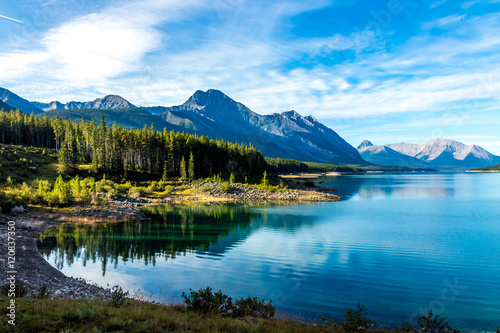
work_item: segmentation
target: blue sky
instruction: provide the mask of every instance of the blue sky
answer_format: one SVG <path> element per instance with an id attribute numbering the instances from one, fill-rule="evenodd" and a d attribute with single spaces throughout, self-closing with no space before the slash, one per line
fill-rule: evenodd
<path id="1" fill-rule="evenodd" d="M 267 114 L 294 109 L 303 115 L 312 115 L 336 131 L 354 146 L 366 138 L 377 144 L 400 142 L 422 143 L 432 138 L 443 137 L 480 145 L 500 156 L 500 0 L 462 1 L 390 0 L 386 1 L 368 0 L 269 1 L 221 0 L 148 0 L 142 1 L 110 0 L 6 0 L 0 3 L 0 85 L 30 100 L 49 101 L 91 100 L 109 94 L 119 94 L 134 104 L 144 106 L 181 104 L 196 90 L 219 89 L 258 113 Z"/>

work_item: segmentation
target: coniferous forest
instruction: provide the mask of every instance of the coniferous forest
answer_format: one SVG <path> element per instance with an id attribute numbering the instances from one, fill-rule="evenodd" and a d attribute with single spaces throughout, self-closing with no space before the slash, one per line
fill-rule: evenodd
<path id="1" fill-rule="evenodd" d="M 62 173 L 71 175 L 77 173 L 77 165 L 82 164 L 91 165 L 90 171 L 96 174 L 102 173 L 116 178 L 127 179 L 134 175 L 150 180 L 175 177 L 190 178 L 201 178 L 219 175 L 227 179 L 233 174 L 237 177 L 261 176 L 265 167 L 265 161 L 262 153 L 250 145 L 226 142 L 222 140 L 210 140 L 209 137 L 164 130 L 158 132 L 153 125 L 140 129 L 128 129 L 114 125 L 108 126 L 103 117 L 98 125 L 94 120 L 89 122 L 83 119 L 78 123 L 58 117 L 54 119 L 25 114 L 19 111 L 3 112 L 3 109 L 0 113 L 0 143 L 54 149 L 58 150 Z"/>

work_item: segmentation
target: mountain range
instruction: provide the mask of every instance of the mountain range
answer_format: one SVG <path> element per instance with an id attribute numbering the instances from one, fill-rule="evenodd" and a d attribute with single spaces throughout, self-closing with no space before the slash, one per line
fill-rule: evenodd
<path id="1" fill-rule="evenodd" d="M 115 95 L 108 95 L 103 98 L 99 98 L 89 102 L 79 102 L 73 101 L 63 104 L 57 101 L 53 101 L 49 103 L 45 103 L 33 101 L 31 104 L 44 111 L 48 111 L 56 109 L 65 109 L 69 110 L 74 109 L 117 109 L 134 108 L 135 106 L 123 98 L 119 96 Z"/>
<path id="2" fill-rule="evenodd" d="M 413 168 L 418 168 L 429 169 L 432 167 L 426 162 L 418 159 L 414 157 L 406 155 L 394 150 L 387 146 L 378 146 L 373 145 L 370 141 L 366 140 L 360 144 L 357 148 L 361 155 L 363 159 L 371 163 L 379 165 L 384 165 L 401 166 Z"/>
<path id="3" fill-rule="evenodd" d="M 49 103 L 37 102 L 30 102 L 6 89 L 0 87 L 0 100 L 15 108 L 27 113 L 43 113 L 50 117 L 60 117 L 77 121 L 84 117 L 88 120 L 95 118 L 98 122 L 103 115 L 109 125 L 114 122 L 120 126 L 139 128 L 154 123 L 156 128 L 188 132 L 207 136 L 212 139 L 219 139 L 253 145 L 267 156 L 289 158 L 305 161 L 355 165 L 362 166 L 371 164 L 401 166 L 413 168 L 462 169 L 495 165 L 500 163 L 500 158 L 475 145 L 468 146 L 456 141 L 443 139 L 435 139 L 423 144 L 412 144 L 404 143 L 376 146 L 366 139 L 356 149 L 349 144 L 333 130 L 325 126 L 312 116 L 303 116 L 294 110 L 270 115 L 260 115 L 218 90 L 197 91 L 182 105 L 175 106 L 137 107 L 118 95 L 110 95 L 87 102 L 69 102 L 64 104 L 55 100 Z"/>
<path id="4" fill-rule="evenodd" d="M 434 168 L 442 170 L 466 170 L 472 168 L 490 166 L 500 163 L 500 156 L 493 155 L 484 149 L 476 145 L 466 145 L 457 141 L 447 139 L 439 138 L 430 140 L 425 144 L 415 144 L 405 143 L 389 144 L 382 146 L 375 146 L 366 140 L 358 146 L 358 150 L 363 158 L 370 163 L 386 165 L 394 165 L 405 166 L 415 168 Z"/>

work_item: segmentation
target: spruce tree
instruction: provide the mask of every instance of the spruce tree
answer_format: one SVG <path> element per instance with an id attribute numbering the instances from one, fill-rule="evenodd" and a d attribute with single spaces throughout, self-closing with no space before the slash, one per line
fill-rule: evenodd
<path id="1" fill-rule="evenodd" d="M 192 152 L 191 151 L 188 164 L 188 168 L 189 178 L 191 179 L 195 179 L 195 172 L 194 157 Z"/>
<path id="2" fill-rule="evenodd" d="M 184 156 L 183 156 L 181 161 L 180 168 L 180 177 L 183 178 L 187 178 L 186 169 L 186 162 Z"/>
<path id="3" fill-rule="evenodd" d="M 165 160 L 163 170 L 162 180 L 165 181 L 168 179 L 168 164 L 167 160 Z"/>

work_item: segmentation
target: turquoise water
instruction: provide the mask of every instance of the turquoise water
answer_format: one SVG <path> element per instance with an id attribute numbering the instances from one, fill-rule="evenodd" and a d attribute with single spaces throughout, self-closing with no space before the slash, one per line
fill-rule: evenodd
<path id="1" fill-rule="evenodd" d="M 165 301 L 177 301 L 181 291 L 210 286 L 234 297 L 255 296 L 273 300 L 273 304 L 285 315 L 314 320 L 321 316 L 342 317 L 347 308 L 356 306 L 358 302 L 366 306 L 370 317 L 386 324 L 412 322 L 417 314 L 430 309 L 454 322 L 457 327 L 469 330 L 493 331 L 500 326 L 500 174 L 416 174 L 345 176 L 324 178 L 325 185 L 338 187 L 344 199 L 339 202 L 298 205 L 259 205 L 165 206 L 148 208 L 152 221 L 113 223 L 51 229 L 42 234 L 39 249 L 49 262 L 67 275 L 89 279 L 103 286 L 118 284 L 131 291 L 141 289 Z"/>

